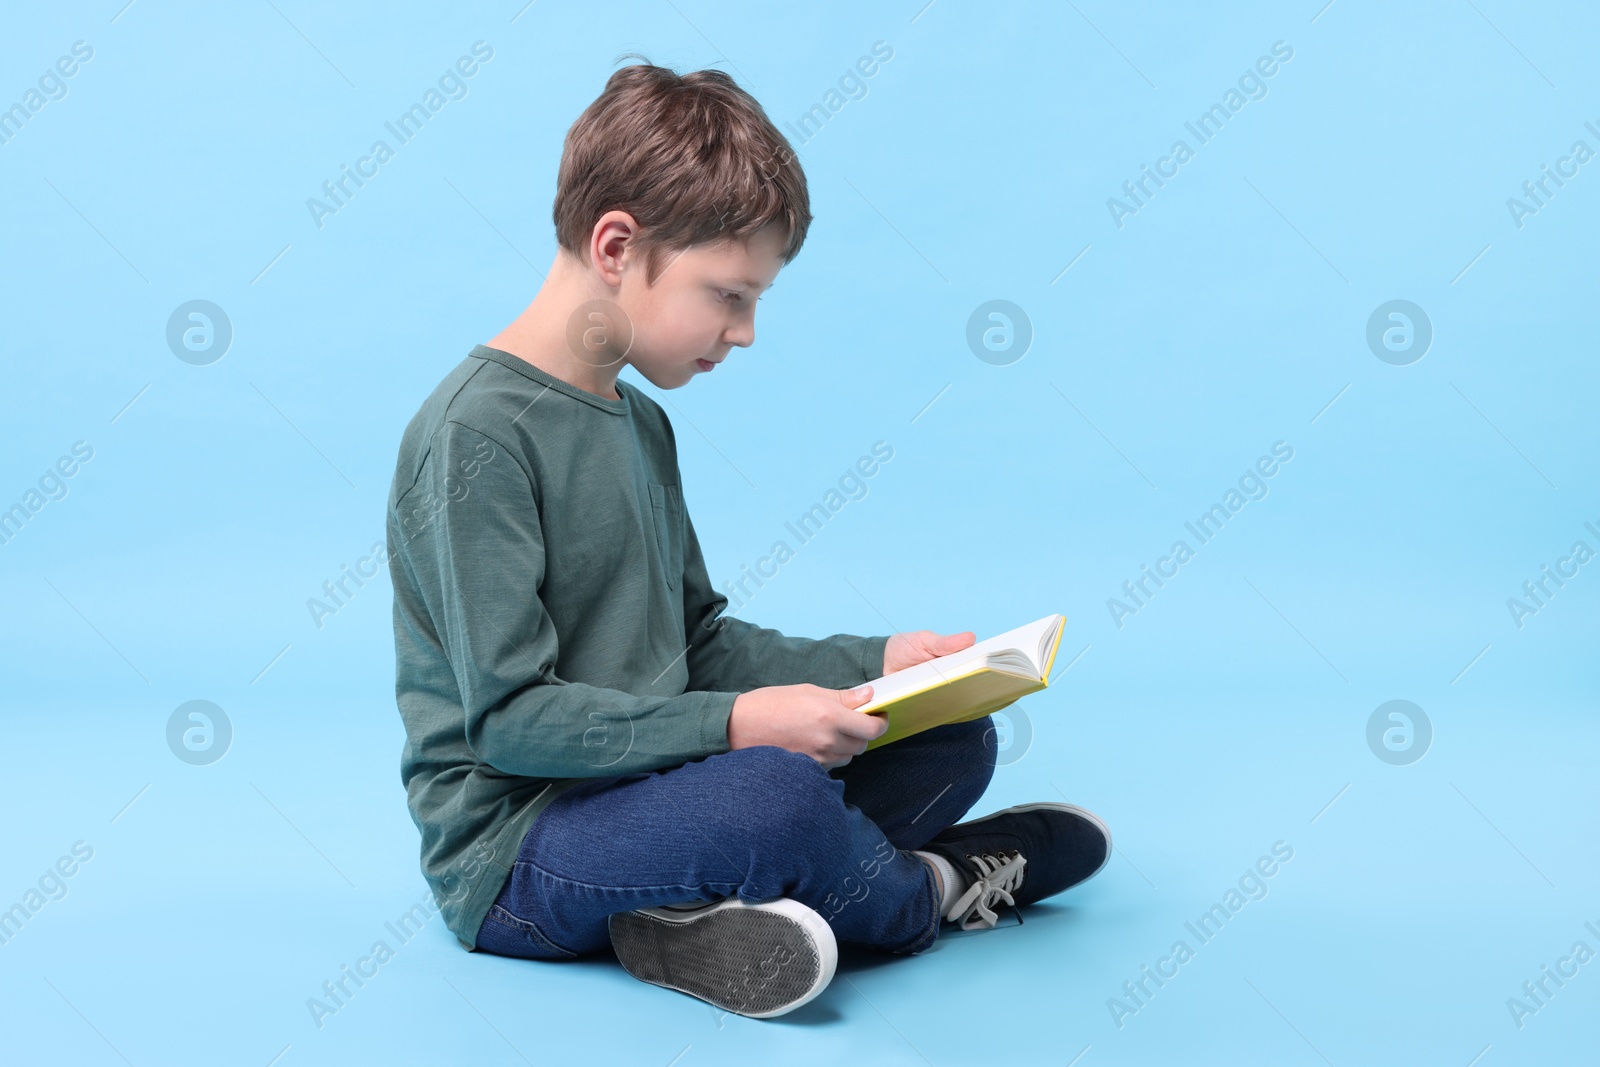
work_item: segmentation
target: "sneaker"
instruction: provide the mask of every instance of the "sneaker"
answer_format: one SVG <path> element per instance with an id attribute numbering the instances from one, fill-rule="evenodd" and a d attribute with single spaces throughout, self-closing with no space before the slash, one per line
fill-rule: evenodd
<path id="1" fill-rule="evenodd" d="M 994 908 L 1002 902 L 1015 908 L 1047 898 L 1090 879 L 1104 867 L 1111 855 L 1111 834 L 1105 823 L 1095 814 L 1069 803 L 1041 802 L 1014 806 L 976 820 L 950 826 L 922 847 L 922 851 L 938 853 L 970 879 L 965 891 L 953 902 L 943 918 L 960 923 L 962 929 L 993 928 L 999 920 Z"/>
<path id="2" fill-rule="evenodd" d="M 754 902 L 733 895 L 716 901 L 640 909 L 611 915 L 608 920 L 610 940 L 622 967 L 635 978 L 694 996 L 719 1008 L 753 1018 L 771 1018 L 791 1011 L 816 997 L 831 982 L 837 963 L 837 945 L 831 928 L 817 911 L 788 897 Z"/>

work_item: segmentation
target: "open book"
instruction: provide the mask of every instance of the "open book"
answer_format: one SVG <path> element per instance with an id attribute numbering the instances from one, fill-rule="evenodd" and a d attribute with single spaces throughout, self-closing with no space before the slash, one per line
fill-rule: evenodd
<path id="1" fill-rule="evenodd" d="M 874 697 L 857 711 L 888 716 L 890 729 L 867 745 L 869 750 L 936 726 L 980 718 L 1046 686 L 1066 617 L 1056 613 L 960 650 L 871 681 Z"/>

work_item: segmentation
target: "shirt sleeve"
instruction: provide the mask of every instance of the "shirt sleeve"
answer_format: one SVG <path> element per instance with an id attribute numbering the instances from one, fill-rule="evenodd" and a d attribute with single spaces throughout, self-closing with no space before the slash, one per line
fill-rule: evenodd
<path id="1" fill-rule="evenodd" d="M 689 688 L 743 692 L 762 687 L 808 683 L 835 689 L 849 688 L 882 676 L 887 636 L 861 636 L 838 634 L 822 639 L 794 637 L 723 614 L 729 600 L 711 586 L 698 538 L 685 506 L 685 565 L 683 583 Z"/>
<path id="2" fill-rule="evenodd" d="M 466 742 L 478 759 L 503 772 L 537 778 L 577 778 L 617 775 L 673 767 L 692 759 L 728 750 L 727 721 L 737 692 L 693 691 L 674 697 L 643 697 L 557 677 L 558 635 L 539 595 L 547 560 L 531 477 L 500 443 L 465 425 L 447 422 L 437 433 L 416 484 L 396 501 L 395 524 L 402 560 L 421 595 L 455 679 Z"/>

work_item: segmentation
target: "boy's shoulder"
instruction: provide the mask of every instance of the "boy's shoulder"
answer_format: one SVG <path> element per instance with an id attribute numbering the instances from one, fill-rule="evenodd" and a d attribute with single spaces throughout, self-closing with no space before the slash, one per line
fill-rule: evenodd
<path id="1" fill-rule="evenodd" d="M 405 466 L 408 459 L 421 460 L 440 429 L 448 423 L 462 424 L 480 432 L 496 423 L 507 424 L 518 411 L 514 408 L 516 383 L 497 373 L 493 363 L 479 357 L 475 351 L 467 355 L 437 383 L 408 422 L 402 437 L 400 452 L 401 467 Z M 510 407 L 510 415 L 503 414 Z"/>
<path id="2" fill-rule="evenodd" d="M 675 434 L 664 408 L 637 386 L 619 379 L 615 385 L 623 401 L 612 401 L 598 397 L 506 354 L 479 344 L 440 380 L 410 420 L 402 436 L 395 478 L 396 487 L 413 483 L 440 431 L 448 425 L 462 427 L 518 454 L 532 451 L 543 437 L 552 445 L 562 442 L 574 444 L 583 431 L 581 420 L 600 411 L 630 416 L 647 447 L 657 445 L 676 458 Z"/>

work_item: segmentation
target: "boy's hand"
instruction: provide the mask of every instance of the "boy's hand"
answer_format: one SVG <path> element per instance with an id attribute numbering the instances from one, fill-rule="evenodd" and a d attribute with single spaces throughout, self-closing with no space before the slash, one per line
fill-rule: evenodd
<path id="1" fill-rule="evenodd" d="M 927 661 L 962 650 L 975 643 L 975 633 L 967 631 L 951 635 L 940 635 L 932 631 L 923 630 L 895 634 L 890 637 L 885 649 L 883 671 L 884 676 Z"/>
<path id="2" fill-rule="evenodd" d="M 771 744 L 810 757 L 832 770 L 865 751 L 868 742 L 882 735 L 889 727 L 887 718 L 855 711 L 872 698 L 872 686 L 862 686 L 852 690 L 832 690 L 809 684 L 759 688 L 737 696 L 728 720 L 727 733 L 730 750 Z"/>

